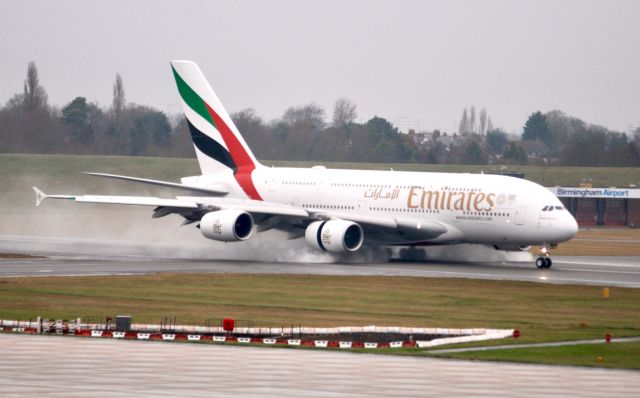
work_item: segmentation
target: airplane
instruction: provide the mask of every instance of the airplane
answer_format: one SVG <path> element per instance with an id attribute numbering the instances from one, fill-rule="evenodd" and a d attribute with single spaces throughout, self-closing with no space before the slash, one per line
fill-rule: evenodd
<path id="1" fill-rule="evenodd" d="M 65 199 L 77 202 L 149 206 L 154 207 L 152 218 L 176 214 L 184 218 L 183 225 L 196 223 L 205 238 L 223 242 L 242 242 L 261 232 L 273 229 L 286 231 L 288 239 L 304 238 L 309 245 L 320 251 L 348 254 L 356 252 L 366 245 L 409 247 L 399 252 L 406 258 L 416 253 L 416 247 L 469 243 L 487 245 L 499 250 L 524 251 L 535 245 L 541 247 L 541 253 L 534 263 L 539 269 L 553 266 L 548 250 L 574 237 L 578 229 L 576 220 L 548 189 L 524 179 L 500 175 L 329 169 L 323 166 L 304 168 L 266 167 L 257 160 L 196 63 L 189 61 L 175 60 L 170 63 L 202 175 L 181 178 L 180 183 L 101 173 L 85 173 L 90 175 L 182 190 L 186 195 L 170 198 L 92 195 L 47 195 L 34 186 L 37 207 L 46 199 Z"/>

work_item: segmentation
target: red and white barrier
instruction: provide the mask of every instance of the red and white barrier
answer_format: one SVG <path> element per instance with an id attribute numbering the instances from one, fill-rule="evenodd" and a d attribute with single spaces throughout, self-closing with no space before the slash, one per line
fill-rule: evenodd
<path id="1" fill-rule="evenodd" d="M 175 326 L 171 333 L 160 333 L 160 325 L 135 324 L 130 328 L 136 332 L 113 331 L 108 329 L 107 325 L 95 324 L 82 324 L 79 320 L 72 322 L 56 322 L 53 327 L 50 320 L 47 327 L 37 323 L 16 321 L 0 320 L 0 332 L 5 331 L 20 333 L 39 333 L 43 330 L 47 333 L 52 333 L 99 338 L 174 341 L 209 341 L 218 343 L 235 342 L 242 344 L 250 344 L 281 345 L 347 349 L 360 348 L 368 349 L 414 347 L 427 348 L 441 345 L 504 338 L 513 336 L 513 329 L 451 328 L 423 328 L 363 326 L 348 326 L 332 328 L 314 328 L 300 327 L 278 328 L 235 328 L 234 334 L 244 334 L 243 338 L 227 334 L 217 327 L 185 326 Z M 335 334 L 348 334 L 351 333 L 396 333 L 408 335 L 442 335 L 447 336 L 425 341 L 415 341 L 369 342 L 333 341 L 321 338 L 313 340 L 267 337 L 261 336 L 293 335 L 298 334 L 305 335 L 327 336 Z"/>

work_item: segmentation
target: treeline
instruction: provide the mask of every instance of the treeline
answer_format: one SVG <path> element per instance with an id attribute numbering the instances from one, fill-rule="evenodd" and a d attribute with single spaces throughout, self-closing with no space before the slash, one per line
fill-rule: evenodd
<path id="1" fill-rule="evenodd" d="M 540 162 L 582 166 L 640 166 L 640 127 L 633 137 L 588 124 L 557 111 L 532 114 L 525 123 L 522 137 L 514 137 L 495 127 L 485 109 L 481 109 L 477 118 L 474 106 L 463 111 L 459 131 L 451 134 L 442 131 L 400 133 L 389 121 L 377 116 L 362 124 L 356 122 L 357 106 L 345 97 L 336 101 L 329 122 L 324 108 L 313 103 L 288 108 L 279 120 L 265 121 L 251 108 L 230 115 L 259 159 L 404 163 L 522 164 Z M 76 97 L 60 109 L 49 105 L 46 91 L 40 83 L 36 66 L 33 62 L 28 65 L 23 91 L 13 96 L 0 110 L 0 153 L 55 153 L 146 156 L 191 157 L 195 155 L 186 121 L 182 115 L 170 118 L 163 112 L 148 106 L 127 103 L 122 78 L 117 74 L 113 87 L 112 103 L 105 109 L 83 97 Z"/>
<path id="2" fill-rule="evenodd" d="M 192 152 L 190 142 L 185 142 L 184 137 L 180 137 L 170 123 L 165 113 L 146 106 L 126 103 L 123 82 L 118 74 L 113 87 L 113 103 L 108 109 L 104 109 L 82 97 L 76 97 L 60 109 L 49 105 L 47 93 L 39 81 L 37 66 L 32 62 L 28 66 L 23 92 L 14 95 L 0 111 L 0 151 L 7 153 L 53 153 L 116 155 L 179 156 Z"/>
<path id="3" fill-rule="evenodd" d="M 572 166 L 640 166 L 640 127 L 636 128 L 631 137 L 625 133 L 613 131 L 601 126 L 589 124 L 577 118 L 566 115 L 560 111 L 556 110 L 545 113 L 535 112 L 529 117 L 525 124 L 522 139 L 530 141 L 534 140 L 542 142 L 549 147 L 549 160 L 555 163 Z"/>
<path id="4" fill-rule="evenodd" d="M 46 91 L 40 83 L 36 65 L 32 62 L 28 66 L 23 92 L 15 95 L 0 110 L 0 153 L 53 153 L 148 156 L 196 157 L 186 121 L 182 115 L 174 117 L 173 124 L 165 113 L 148 106 L 127 103 L 122 78 L 118 74 L 113 85 L 113 101 L 107 109 L 78 96 L 59 109 L 49 105 Z M 304 160 L 398 162 L 411 162 L 419 160 L 407 137 L 385 120 L 376 116 L 365 124 L 356 124 L 357 111 L 355 105 L 345 98 L 336 101 L 332 122 L 327 125 L 325 110 L 314 104 L 288 108 L 280 119 L 266 123 L 251 109 L 231 115 L 258 158 L 276 160 Z"/>

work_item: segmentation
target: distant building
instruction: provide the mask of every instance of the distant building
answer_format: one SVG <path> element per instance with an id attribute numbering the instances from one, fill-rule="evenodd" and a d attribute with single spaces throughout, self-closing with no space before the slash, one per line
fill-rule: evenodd
<path id="1" fill-rule="evenodd" d="M 550 148 L 543 142 L 539 140 L 524 140 L 521 145 L 526 154 L 528 158 L 532 158 L 537 159 L 546 158 L 550 152 Z"/>

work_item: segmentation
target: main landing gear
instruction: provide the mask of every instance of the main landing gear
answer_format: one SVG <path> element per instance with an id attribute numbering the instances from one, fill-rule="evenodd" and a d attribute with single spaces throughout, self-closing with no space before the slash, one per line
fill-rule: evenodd
<path id="1" fill-rule="evenodd" d="M 536 259 L 535 263 L 537 268 L 541 269 L 550 268 L 552 265 L 552 260 L 548 251 L 550 249 L 546 246 L 542 246 L 540 249 L 540 256 Z"/>
<path id="2" fill-rule="evenodd" d="M 415 261 L 420 262 L 426 260 L 426 251 L 423 249 L 411 246 L 409 247 L 400 249 L 399 254 L 399 259 L 403 261 Z"/>

